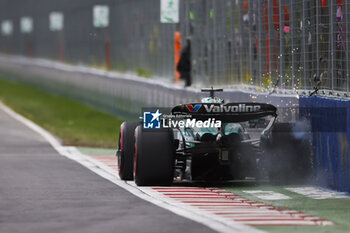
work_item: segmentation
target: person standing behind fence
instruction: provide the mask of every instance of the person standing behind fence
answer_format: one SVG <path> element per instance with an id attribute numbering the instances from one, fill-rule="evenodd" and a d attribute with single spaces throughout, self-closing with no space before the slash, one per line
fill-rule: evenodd
<path id="1" fill-rule="evenodd" d="M 177 70 L 180 74 L 180 79 L 184 80 L 185 82 L 185 87 L 191 86 L 192 82 L 191 81 L 191 43 L 190 39 L 187 39 L 185 48 L 182 51 L 180 57 L 180 59 L 177 66 Z"/>

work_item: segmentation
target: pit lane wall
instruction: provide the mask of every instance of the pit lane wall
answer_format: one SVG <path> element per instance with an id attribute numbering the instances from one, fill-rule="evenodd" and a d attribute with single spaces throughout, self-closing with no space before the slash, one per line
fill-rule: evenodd
<path id="1" fill-rule="evenodd" d="M 330 98 L 317 96 L 301 96 L 299 100 L 300 109 L 308 109 L 308 117 L 311 122 L 313 153 L 313 168 L 315 181 L 318 185 L 340 191 L 350 192 L 350 151 L 349 147 L 350 131 L 350 100 Z"/>

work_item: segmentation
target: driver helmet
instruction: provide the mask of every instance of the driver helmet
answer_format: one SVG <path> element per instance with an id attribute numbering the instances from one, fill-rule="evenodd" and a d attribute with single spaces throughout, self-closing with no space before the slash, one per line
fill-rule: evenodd
<path id="1" fill-rule="evenodd" d="M 216 97 L 206 97 L 201 99 L 201 103 L 222 103 L 224 102 L 223 99 Z"/>

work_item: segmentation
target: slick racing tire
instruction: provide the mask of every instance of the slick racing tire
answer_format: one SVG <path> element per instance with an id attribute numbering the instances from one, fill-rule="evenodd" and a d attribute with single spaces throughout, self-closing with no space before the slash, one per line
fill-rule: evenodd
<path id="1" fill-rule="evenodd" d="M 135 131 L 135 166 L 134 171 L 135 183 L 139 186 L 146 186 L 155 185 L 164 186 L 171 185 L 173 181 L 174 173 L 175 143 L 174 145 L 174 141 L 172 129 L 162 129 L 151 131 L 142 130 L 142 126 L 138 126 Z"/>
<path id="2" fill-rule="evenodd" d="M 272 183 L 287 184 L 306 182 L 311 172 L 311 150 L 310 135 L 306 132 L 293 132 L 294 124 L 288 123 L 276 123 L 273 127 L 270 137 L 266 140 L 262 140 L 265 160 L 264 168 L 266 166 L 269 178 Z"/>
<path id="3" fill-rule="evenodd" d="M 134 133 L 135 129 L 139 123 L 140 122 L 124 122 L 120 127 L 119 139 L 118 146 L 117 156 L 118 160 L 118 169 L 119 175 L 122 180 L 133 180 L 134 154 L 134 147 L 135 143 L 134 138 Z"/>

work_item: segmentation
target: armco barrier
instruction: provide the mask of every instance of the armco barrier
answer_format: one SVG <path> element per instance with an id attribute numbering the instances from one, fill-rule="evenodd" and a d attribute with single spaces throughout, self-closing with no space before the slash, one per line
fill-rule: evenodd
<path id="1" fill-rule="evenodd" d="M 138 77 L 134 75 L 109 72 L 88 67 L 74 66 L 41 59 L 31 59 L 23 57 L 13 56 L 0 56 L 0 75 L 4 77 L 13 79 L 30 84 L 50 92 L 66 96 L 83 102 L 108 112 L 129 118 L 138 116 L 142 107 L 148 107 L 152 106 L 163 107 L 168 107 L 183 103 L 198 102 L 204 94 L 200 92 L 200 88 L 186 88 L 162 81 Z M 234 101 L 238 102 L 251 101 L 257 102 L 270 103 L 280 107 L 298 107 L 298 101 L 297 95 L 287 95 L 273 94 L 243 90 L 226 89 L 224 93 L 217 94 L 222 97 L 227 101 Z"/>
<path id="2" fill-rule="evenodd" d="M 350 192 L 350 150 L 349 146 L 350 132 L 350 100 L 337 99 L 314 96 L 301 96 L 299 100 L 300 108 L 303 109 L 308 109 L 311 122 L 312 132 L 312 140 L 314 156 L 313 163 L 315 179 L 318 185 L 341 191 Z"/>

